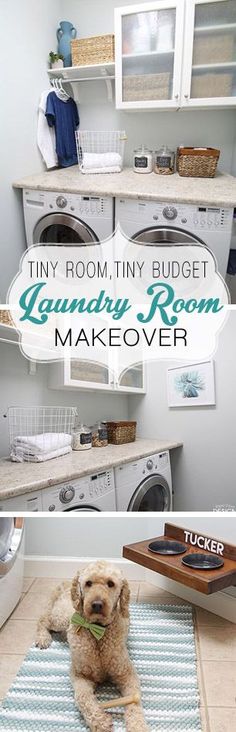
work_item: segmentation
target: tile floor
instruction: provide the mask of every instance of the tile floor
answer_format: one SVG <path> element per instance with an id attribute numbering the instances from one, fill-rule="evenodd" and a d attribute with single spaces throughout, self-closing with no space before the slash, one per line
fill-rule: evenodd
<path id="1" fill-rule="evenodd" d="M 196 643 L 200 694 L 201 700 L 202 732 L 233 732 L 236 728 L 236 625 L 231 623 L 200 608 L 195 607 Z M 20 602 L 13 613 L 0 632 L 0 700 L 4 698 L 30 646 L 34 641 L 36 622 L 45 604 L 46 597 L 58 583 L 58 579 L 26 579 L 24 581 L 23 593 Z M 143 602 L 170 603 L 184 603 L 182 599 L 144 582 L 130 582 L 132 597 L 133 601 Z"/>

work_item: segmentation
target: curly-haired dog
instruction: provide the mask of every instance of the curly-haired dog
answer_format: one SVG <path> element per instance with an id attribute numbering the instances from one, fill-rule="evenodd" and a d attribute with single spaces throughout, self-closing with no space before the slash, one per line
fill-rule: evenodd
<path id="1" fill-rule="evenodd" d="M 75 577 L 70 588 L 63 583 L 53 593 L 46 612 L 40 619 L 38 624 L 36 644 L 43 649 L 51 644 L 51 631 L 67 633 L 71 654 L 71 678 L 75 694 L 75 700 L 91 732 L 112 732 L 113 726 L 112 717 L 101 708 L 94 694 L 97 684 L 109 679 L 117 686 L 122 695 L 129 696 L 140 692 L 139 680 L 129 657 L 126 644 L 129 626 L 129 606 L 130 592 L 128 583 L 119 570 L 109 563 L 100 561 L 91 564 Z M 125 716 L 127 732 L 148 732 L 148 727 L 145 721 L 141 704 L 133 703 L 126 707 Z M 73 623 L 70 621 L 74 609 Z"/>

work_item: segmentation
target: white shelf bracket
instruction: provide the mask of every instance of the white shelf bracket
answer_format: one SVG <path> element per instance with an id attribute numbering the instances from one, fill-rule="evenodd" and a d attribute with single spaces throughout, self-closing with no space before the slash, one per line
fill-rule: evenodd
<path id="1" fill-rule="evenodd" d="M 28 365 L 28 374 L 31 376 L 35 376 L 37 372 L 37 362 L 33 361 L 34 360 L 29 360 Z"/>
<path id="2" fill-rule="evenodd" d="M 105 68 L 102 68 L 100 72 L 102 77 L 104 80 L 106 85 L 108 101 L 111 102 L 113 101 L 113 96 L 112 81 L 107 72 Z"/>

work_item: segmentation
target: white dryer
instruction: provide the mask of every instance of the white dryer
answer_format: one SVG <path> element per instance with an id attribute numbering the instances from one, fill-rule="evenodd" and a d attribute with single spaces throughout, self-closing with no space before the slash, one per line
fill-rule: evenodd
<path id="1" fill-rule="evenodd" d="M 118 511 L 157 512 L 172 511 L 172 486 L 171 469 L 169 451 L 164 452 L 152 455 L 134 462 L 119 466 L 115 470 L 116 501 Z"/>
<path id="2" fill-rule="evenodd" d="M 229 255 L 233 218 L 233 208 L 214 207 L 185 204 L 172 204 L 164 202 L 158 202 L 143 200 L 133 200 L 119 197 L 116 201 L 116 226 L 119 222 L 124 234 L 139 244 L 143 244 L 155 246 L 169 246 L 201 244 L 210 249 L 215 256 L 220 274 L 225 279 Z"/>
<path id="3" fill-rule="evenodd" d="M 23 204 L 27 246 L 40 243 L 45 244 L 78 245 L 98 243 L 112 235 L 114 222 L 113 210 L 114 206 L 112 197 L 89 196 L 72 193 L 62 193 L 47 191 L 23 189 Z"/>
<path id="4" fill-rule="evenodd" d="M 24 558 L 24 523 L 23 519 L 15 519 L 11 517 L 0 517 L 0 627 L 3 625 L 14 609 L 20 598 L 23 584 Z"/>
<path id="5" fill-rule="evenodd" d="M 116 511 L 116 499 L 114 477 L 113 469 L 76 479 L 69 480 L 65 483 L 52 486 L 48 489 L 42 490 L 42 497 L 43 511 L 81 512 L 93 512 Z"/>

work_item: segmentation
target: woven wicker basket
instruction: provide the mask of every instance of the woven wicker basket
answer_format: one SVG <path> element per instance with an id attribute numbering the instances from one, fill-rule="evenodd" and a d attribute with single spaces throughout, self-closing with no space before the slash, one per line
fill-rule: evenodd
<path id="1" fill-rule="evenodd" d="M 14 324 L 9 311 L 5 310 L 0 310 L 0 324 L 1 324 L 14 327 Z"/>
<path id="2" fill-rule="evenodd" d="M 196 37 L 194 41 L 193 54 L 193 65 L 197 64 L 218 63 L 229 62 L 233 60 L 234 52 L 234 37 L 233 33 L 223 33 L 221 34 L 209 35 Z"/>
<path id="3" fill-rule="evenodd" d="M 192 78 L 191 89 L 191 98 L 201 98 L 222 97 L 226 97 L 231 96 L 232 90 L 233 77 L 232 73 L 227 73 L 214 73 L 194 74 Z"/>
<path id="4" fill-rule="evenodd" d="M 116 422 L 107 422 L 108 438 L 108 443 L 119 445 L 120 444 L 124 444 L 134 442 L 136 437 L 136 421 L 118 421 Z"/>
<path id="5" fill-rule="evenodd" d="M 82 39 L 76 39 L 71 41 L 72 63 L 73 66 L 86 66 L 114 62 L 115 58 L 115 38 L 114 34 L 105 34 L 107 35 L 87 37 Z"/>
<path id="6" fill-rule="evenodd" d="M 182 147 L 178 149 L 177 156 L 177 169 L 180 176 L 185 177 L 202 177 L 213 178 L 216 172 L 218 160 L 220 155 L 220 151 L 216 149 L 210 148 L 200 149 L 202 148 L 188 148 Z"/>
<path id="7" fill-rule="evenodd" d="M 123 101 L 146 101 L 168 99 L 169 97 L 169 93 L 170 73 L 166 72 L 166 73 L 153 74 L 131 75 L 124 76 L 123 81 Z"/>

